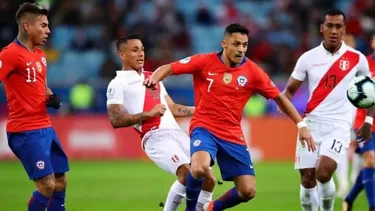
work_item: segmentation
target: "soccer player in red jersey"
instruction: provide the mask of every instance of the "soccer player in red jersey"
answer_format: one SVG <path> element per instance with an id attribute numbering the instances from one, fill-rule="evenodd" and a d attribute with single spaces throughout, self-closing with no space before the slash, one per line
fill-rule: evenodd
<path id="1" fill-rule="evenodd" d="M 6 127 L 9 147 L 19 159 L 24 167 L 30 179 L 34 181 L 36 188 L 29 201 L 28 206 L 28 211 L 43 211 L 47 208 L 48 211 L 65 211 L 65 192 L 67 180 L 65 174 L 69 169 L 67 156 L 64 152 L 50 121 L 47 109 L 48 106 L 57 109 L 61 106 L 61 102 L 58 96 L 52 93 L 48 87 L 46 79 L 47 65 L 45 53 L 38 47 L 46 42 L 50 32 L 47 19 L 48 11 L 34 4 L 26 3 L 21 5 L 16 14 L 16 20 L 18 24 L 19 32 L 17 38 L 0 52 L 0 81 L 4 83 L 9 111 L 7 125 Z"/>
<path id="2" fill-rule="evenodd" d="M 224 38 L 221 44 L 223 50 L 218 53 L 198 54 L 158 68 L 149 79 L 145 81 L 145 85 L 152 88 L 160 81 L 170 75 L 185 74 L 193 74 L 195 97 L 195 103 L 196 109 L 190 124 L 191 152 L 191 171 L 188 176 L 186 192 L 187 203 L 186 211 L 195 211 L 198 196 L 202 186 L 203 177 L 209 170 L 210 165 L 213 165 L 216 158 L 224 181 L 234 181 L 235 187 L 218 199 L 206 205 L 204 210 L 224 210 L 250 200 L 255 196 L 255 177 L 254 168 L 240 124 L 244 106 L 253 93 L 258 93 L 267 98 L 273 99 L 297 125 L 302 144 L 307 143 L 309 150 L 314 151 L 315 147 L 310 133 L 306 125 L 290 101 L 282 95 L 264 71 L 257 65 L 245 56 L 248 45 L 248 29 L 238 24 L 231 24 L 225 29 Z"/>
<path id="3" fill-rule="evenodd" d="M 375 170 L 375 125 L 373 125 L 373 117 L 367 115 L 365 109 L 357 109 L 357 111 L 354 128 L 358 130 L 363 124 L 369 128 L 372 127 L 372 135 L 371 140 L 365 143 L 357 143 L 358 145 L 356 151 L 358 153 L 362 156 L 363 160 L 362 168 L 359 173 L 355 182 L 351 190 L 344 200 L 343 203 L 343 211 L 351 211 L 354 201 L 360 192 L 364 189 L 366 193 L 368 201 L 369 209 L 371 211 L 375 211 L 375 180 L 374 176 Z M 366 57 L 370 67 L 370 71 L 373 77 L 375 76 L 375 33 L 373 35 L 371 43 L 371 47 L 374 51 L 374 53 L 369 55 Z"/>

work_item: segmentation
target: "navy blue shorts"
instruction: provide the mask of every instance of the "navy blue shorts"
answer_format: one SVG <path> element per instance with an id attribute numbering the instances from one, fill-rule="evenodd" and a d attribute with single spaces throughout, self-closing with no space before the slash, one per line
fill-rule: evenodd
<path id="1" fill-rule="evenodd" d="M 211 157 L 211 166 L 214 165 L 215 158 L 216 159 L 221 172 L 222 178 L 225 181 L 233 181 L 235 177 L 243 175 L 255 175 L 254 167 L 247 146 L 226 141 L 221 139 L 217 137 L 207 130 L 203 128 L 195 128 L 190 135 L 191 139 L 190 150 L 192 155 L 198 151 L 205 151 L 209 153 Z"/>
<path id="2" fill-rule="evenodd" d="M 375 134 L 373 131 L 372 135 L 372 139 L 370 140 L 366 143 L 359 143 L 357 148 L 356 149 L 356 153 L 362 154 L 368 151 L 375 151 Z M 358 136 L 357 139 L 359 138 Z"/>
<path id="3" fill-rule="evenodd" d="M 8 144 L 13 153 L 18 157 L 31 180 L 35 180 L 48 175 L 53 174 L 60 174 L 69 171 L 68 159 L 65 153 L 62 148 L 61 144 L 53 128 L 49 127 L 50 128 L 46 128 L 21 132 L 11 132 L 7 133 L 8 140 Z"/>

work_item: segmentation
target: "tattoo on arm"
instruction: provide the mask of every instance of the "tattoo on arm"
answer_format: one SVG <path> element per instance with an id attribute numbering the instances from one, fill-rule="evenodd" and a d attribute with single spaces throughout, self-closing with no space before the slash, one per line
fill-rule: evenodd
<path id="1" fill-rule="evenodd" d="M 190 107 L 178 104 L 174 104 L 173 115 L 176 117 L 183 117 L 192 116 L 194 114 L 195 108 L 196 107 Z"/>
<path id="2" fill-rule="evenodd" d="M 123 106 L 119 104 L 112 104 L 107 106 L 108 116 L 113 128 L 117 128 L 126 127 L 132 126 L 148 118 L 147 113 L 144 112 L 136 114 L 128 114 L 123 112 Z"/>

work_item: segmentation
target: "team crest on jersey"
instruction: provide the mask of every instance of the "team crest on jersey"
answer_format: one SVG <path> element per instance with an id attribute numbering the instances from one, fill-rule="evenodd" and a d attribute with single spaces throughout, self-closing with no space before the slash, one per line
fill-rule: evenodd
<path id="1" fill-rule="evenodd" d="M 193 146 L 197 147 L 198 146 L 202 143 L 201 142 L 200 140 L 196 140 L 193 142 Z"/>
<path id="2" fill-rule="evenodd" d="M 347 59 L 343 59 L 341 60 L 340 60 L 339 64 L 339 68 L 343 71 L 345 71 L 349 69 L 349 64 L 350 64 L 348 60 Z"/>
<path id="3" fill-rule="evenodd" d="M 41 60 L 44 66 L 47 67 L 47 62 L 45 57 L 41 57 Z"/>
<path id="4" fill-rule="evenodd" d="M 238 85 L 242 87 L 246 86 L 246 85 L 248 82 L 248 80 L 246 76 L 242 75 L 240 75 L 237 79 L 237 81 Z"/>
<path id="5" fill-rule="evenodd" d="M 37 160 L 36 166 L 39 170 L 43 170 L 45 167 L 45 162 L 40 160 L 38 162 Z"/>
<path id="6" fill-rule="evenodd" d="M 229 84 L 232 80 L 232 74 L 229 73 L 225 73 L 223 77 L 223 80 L 225 84 Z"/>
<path id="7" fill-rule="evenodd" d="M 190 61 L 190 57 L 187 57 L 178 61 L 182 64 L 186 64 Z"/>
<path id="8" fill-rule="evenodd" d="M 41 62 L 36 62 L 36 66 L 39 73 L 43 72 L 42 71 L 42 67 L 40 63 Z"/>

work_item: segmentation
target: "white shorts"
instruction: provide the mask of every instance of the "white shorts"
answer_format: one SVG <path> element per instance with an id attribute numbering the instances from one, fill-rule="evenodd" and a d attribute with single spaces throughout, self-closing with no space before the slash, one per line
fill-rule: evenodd
<path id="1" fill-rule="evenodd" d="M 346 155 L 350 142 L 351 134 L 350 125 L 342 123 L 325 123 L 308 120 L 307 123 L 316 145 L 317 149 L 315 152 L 309 152 L 306 145 L 304 149 L 297 136 L 297 142 L 295 164 L 295 169 L 315 168 L 318 160 L 319 156 L 323 155 L 329 157 L 334 160 L 339 164 L 342 157 Z"/>
<path id="2" fill-rule="evenodd" d="M 147 133 L 142 142 L 142 146 L 144 150 L 147 155 L 157 166 L 166 171 L 172 174 L 176 175 L 177 170 L 181 165 L 190 163 L 190 139 L 186 133 L 181 130 L 177 129 L 158 129 Z"/>

